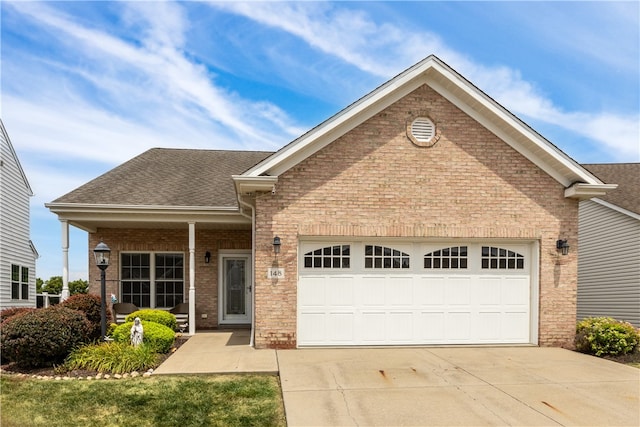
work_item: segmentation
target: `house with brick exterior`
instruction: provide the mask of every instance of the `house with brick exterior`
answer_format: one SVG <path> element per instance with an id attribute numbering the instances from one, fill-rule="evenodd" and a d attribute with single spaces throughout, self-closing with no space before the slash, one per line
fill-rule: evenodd
<path id="1" fill-rule="evenodd" d="M 189 331 L 244 326 L 252 330 L 252 344 L 257 348 L 291 348 L 313 346 L 375 346 L 449 344 L 525 344 L 572 347 L 576 321 L 578 201 L 601 196 L 616 185 L 605 184 L 435 56 L 429 56 L 274 153 L 235 151 L 152 149 L 46 205 L 61 220 L 64 237 L 70 225 L 88 231 L 90 251 L 102 240 L 112 249 L 111 264 L 107 271 L 107 292 L 140 307 L 170 308 L 183 300 L 189 304 Z M 99 269 L 90 263 L 89 281 L 95 293 Z"/>

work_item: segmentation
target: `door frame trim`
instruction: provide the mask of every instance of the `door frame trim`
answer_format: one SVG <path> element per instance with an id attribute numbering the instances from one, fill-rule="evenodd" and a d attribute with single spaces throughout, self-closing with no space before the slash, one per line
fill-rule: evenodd
<path id="1" fill-rule="evenodd" d="M 253 287 L 252 268 L 252 254 L 251 250 L 220 250 L 218 254 L 218 325 L 233 324 L 251 324 L 253 317 L 252 296 L 254 291 Z M 246 298 L 245 305 L 248 312 L 248 319 L 244 321 L 230 320 L 224 320 L 224 292 L 225 288 L 224 273 L 224 267 L 223 262 L 224 258 L 235 258 L 235 257 L 248 259 L 246 269 L 247 279 L 246 286 L 251 286 L 251 290 L 248 296 L 245 293 Z"/>

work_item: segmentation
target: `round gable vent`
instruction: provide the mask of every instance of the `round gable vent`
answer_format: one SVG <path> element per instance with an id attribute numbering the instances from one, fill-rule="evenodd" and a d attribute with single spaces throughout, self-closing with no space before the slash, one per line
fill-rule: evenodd
<path id="1" fill-rule="evenodd" d="M 439 138 L 437 137 L 436 126 L 430 118 L 422 116 L 413 120 L 407 128 L 407 133 L 410 140 L 418 146 L 427 147 L 433 146 Z"/>
<path id="2" fill-rule="evenodd" d="M 426 143 L 430 142 L 435 135 L 435 126 L 433 122 L 429 119 L 425 117 L 419 117 L 412 122 L 411 127 L 411 133 L 416 140 L 421 143 Z"/>

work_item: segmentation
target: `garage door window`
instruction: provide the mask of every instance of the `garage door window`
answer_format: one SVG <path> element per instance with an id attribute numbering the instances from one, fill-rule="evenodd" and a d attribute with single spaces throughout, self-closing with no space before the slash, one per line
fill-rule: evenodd
<path id="1" fill-rule="evenodd" d="M 485 246 L 482 246 L 482 262 L 481 260 L 482 269 L 496 269 L 519 270 L 524 269 L 524 259 L 523 255 L 513 251 L 502 248 Z"/>
<path id="2" fill-rule="evenodd" d="M 350 268 L 350 245 L 334 245 L 310 251 L 304 254 L 304 268 L 310 268 L 343 269 Z"/>
<path id="3" fill-rule="evenodd" d="M 371 245 L 365 245 L 365 268 L 383 269 L 410 269 L 410 258 L 408 254 L 396 249 L 388 247 Z"/>
<path id="4" fill-rule="evenodd" d="M 468 250 L 467 246 L 457 246 L 455 247 L 444 248 L 424 255 L 424 269 L 466 269 L 468 264 Z"/>

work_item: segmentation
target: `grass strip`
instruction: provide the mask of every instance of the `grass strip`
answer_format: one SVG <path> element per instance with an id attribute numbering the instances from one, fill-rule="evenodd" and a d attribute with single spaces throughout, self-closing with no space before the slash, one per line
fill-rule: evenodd
<path id="1" fill-rule="evenodd" d="M 0 379 L 1 426 L 6 427 L 57 426 L 66 427 L 96 425 L 110 426 L 286 426 L 280 389 L 277 377 L 266 375 L 220 376 L 161 376 L 142 379 L 46 381 L 8 375 L 3 375 Z"/>

